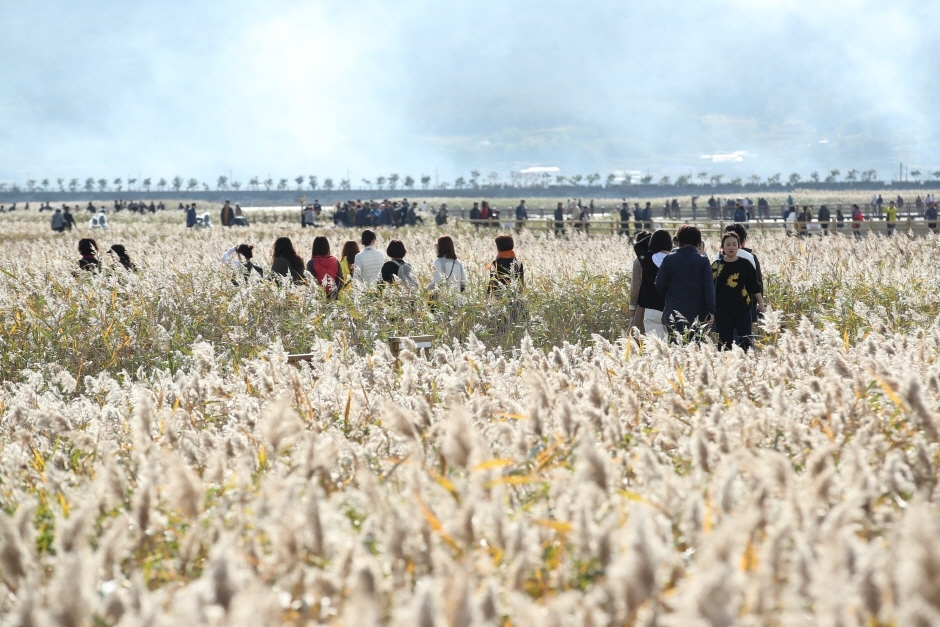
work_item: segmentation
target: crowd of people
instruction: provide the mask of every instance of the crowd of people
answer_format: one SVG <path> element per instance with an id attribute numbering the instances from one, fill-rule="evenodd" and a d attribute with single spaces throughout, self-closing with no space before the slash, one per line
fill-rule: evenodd
<path id="1" fill-rule="evenodd" d="M 748 231 L 742 223 L 727 226 L 715 258 L 710 261 L 705 251 L 701 231 L 690 223 L 680 227 L 674 237 L 665 229 L 635 232 L 630 304 L 630 325 L 642 332 L 676 340 L 701 338 L 709 330 L 717 333 L 719 346 L 725 350 L 735 344 L 747 351 L 753 344 L 753 325 L 764 310 L 762 269 L 755 253 L 746 246 Z M 221 264 L 232 269 L 234 284 L 248 283 L 253 277 L 274 279 L 321 289 L 325 298 L 335 299 L 352 286 L 399 285 L 407 293 L 419 287 L 417 275 L 408 259 L 406 246 L 399 238 L 390 240 L 382 253 L 377 244 L 377 235 L 372 229 L 364 229 L 359 240 L 346 240 L 335 257 L 327 235 L 315 235 L 309 257 L 306 261 L 289 237 L 278 237 L 272 246 L 268 269 L 256 263 L 253 246 L 244 242 L 223 252 Z M 432 279 L 426 287 L 433 301 L 443 288 L 464 291 L 468 284 L 467 272 L 457 255 L 454 238 L 443 234 L 436 242 Z M 508 285 L 522 290 L 526 281 L 523 264 L 516 256 L 513 235 L 501 234 L 495 237 L 496 256 L 488 267 L 487 293 L 502 292 Z M 97 241 L 85 237 L 79 243 L 79 269 L 98 272 L 102 268 Z M 135 272 L 136 268 L 123 245 L 115 244 L 107 252 L 116 256 L 118 267 Z"/>

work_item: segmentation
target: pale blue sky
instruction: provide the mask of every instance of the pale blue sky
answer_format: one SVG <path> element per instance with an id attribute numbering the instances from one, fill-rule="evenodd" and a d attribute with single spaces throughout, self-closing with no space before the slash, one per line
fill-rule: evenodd
<path id="1" fill-rule="evenodd" d="M 920 169 L 940 169 L 940 137 L 937 132 L 939 4 L 922 2 L 673 1 L 656 3 L 519 1 L 431 2 L 125 2 L 45 0 L 38 2 L 0 0 L 0 182 L 45 177 L 192 176 L 212 182 L 222 173 L 244 182 L 254 175 L 292 178 L 298 174 L 373 179 L 378 175 L 438 173 L 443 181 L 477 170 L 507 172 L 533 165 L 558 165 L 565 174 L 635 170 L 671 175 L 704 169 L 736 175 L 823 171 L 828 167 L 891 170 L 900 159 Z M 745 150 L 744 163 L 710 164 L 699 155 Z"/>

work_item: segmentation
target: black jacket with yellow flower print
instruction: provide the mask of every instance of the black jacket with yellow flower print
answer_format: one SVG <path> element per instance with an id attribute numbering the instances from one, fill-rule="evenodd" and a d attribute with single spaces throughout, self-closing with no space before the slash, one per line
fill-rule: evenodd
<path id="1" fill-rule="evenodd" d="M 716 306 L 718 310 L 732 312 L 741 312 L 750 310 L 754 294 L 761 291 L 756 270 L 750 262 L 739 257 L 735 262 L 716 261 L 712 263 L 712 272 L 715 283 Z"/>

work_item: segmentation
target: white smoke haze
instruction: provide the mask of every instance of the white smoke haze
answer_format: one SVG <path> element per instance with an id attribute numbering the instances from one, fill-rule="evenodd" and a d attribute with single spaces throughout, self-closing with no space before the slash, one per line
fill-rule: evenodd
<path id="1" fill-rule="evenodd" d="M 936 3 L 853 1 L 833 3 L 770 1 L 669 2 L 652 4 L 539 2 L 381 3 L 232 2 L 224 4 L 169 2 L 139 5 L 100 1 L 0 2 L 0 181 L 66 177 L 195 177 L 212 183 L 220 174 L 244 182 L 253 176 L 349 178 L 353 184 L 393 172 L 451 180 L 475 170 L 502 174 L 534 166 L 557 165 L 564 175 L 634 170 L 672 176 L 705 170 L 730 176 L 762 175 L 875 169 L 886 179 L 902 162 L 925 171 L 940 165 L 934 108 L 938 96 L 937 39 L 932 31 L 940 16 Z M 706 163 L 699 156 L 746 152 L 742 161 Z"/>

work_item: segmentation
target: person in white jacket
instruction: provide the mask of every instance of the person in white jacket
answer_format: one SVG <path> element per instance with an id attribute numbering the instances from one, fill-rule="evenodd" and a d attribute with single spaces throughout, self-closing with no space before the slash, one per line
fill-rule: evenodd
<path id="1" fill-rule="evenodd" d="M 442 236 L 437 241 L 437 258 L 434 263 L 434 275 L 432 281 L 428 287 L 429 290 L 435 290 L 444 285 L 459 287 L 460 291 L 464 291 L 466 284 L 466 278 L 461 262 L 457 259 L 453 239 L 449 236 Z"/>
<path id="2" fill-rule="evenodd" d="M 354 261 L 354 273 L 353 278 L 354 282 L 367 285 L 374 285 L 381 279 L 381 269 L 385 261 L 385 255 L 380 251 L 375 248 L 376 234 L 371 230 L 364 230 L 361 241 L 364 249 L 356 255 Z"/>

